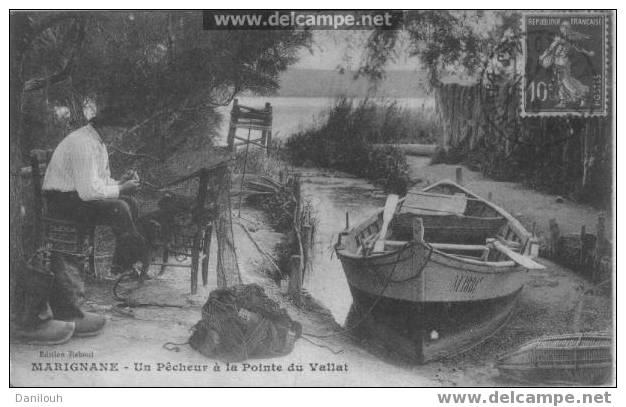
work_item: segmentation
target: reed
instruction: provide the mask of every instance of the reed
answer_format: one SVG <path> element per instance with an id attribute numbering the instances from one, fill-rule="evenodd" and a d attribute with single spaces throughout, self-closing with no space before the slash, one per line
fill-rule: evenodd
<path id="1" fill-rule="evenodd" d="M 285 143 L 286 154 L 293 163 L 341 170 L 370 180 L 382 186 L 386 191 L 404 194 L 409 184 L 408 167 L 404 154 L 397 148 L 393 146 L 378 148 L 373 146 L 374 143 L 394 143 L 404 141 L 409 137 L 419 137 L 407 130 L 411 127 L 404 112 L 396 103 L 378 104 L 366 99 L 360 102 L 345 98 L 338 98 L 322 119 L 310 127 L 290 136 Z"/>

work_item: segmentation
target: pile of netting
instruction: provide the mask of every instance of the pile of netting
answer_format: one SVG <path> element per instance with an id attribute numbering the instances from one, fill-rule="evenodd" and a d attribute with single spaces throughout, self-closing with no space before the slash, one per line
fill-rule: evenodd
<path id="1" fill-rule="evenodd" d="M 189 341 L 190 346 L 205 356 L 231 362 L 238 362 L 251 358 L 259 358 L 281 356 L 291 352 L 297 339 L 301 336 L 302 328 L 300 324 L 290 318 L 285 309 L 280 308 L 278 304 L 267 296 L 261 287 L 255 284 L 240 285 L 217 289 L 211 292 L 207 301 L 202 309 L 202 318 L 194 327 L 194 331 Z"/>

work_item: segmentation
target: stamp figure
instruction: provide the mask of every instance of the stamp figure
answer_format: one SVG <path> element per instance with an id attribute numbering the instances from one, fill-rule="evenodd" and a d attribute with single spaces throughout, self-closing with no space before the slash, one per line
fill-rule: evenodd
<path id="1" fill-rule="evenodd" d="M 608 70 L 607 49 L 607 15 L 591 11 L 578 13 L 560 12 L 534 12 L 525 14 L 523 18 L 523 29 L 525 33 L 523 44 L 523 65 L 522 114 L 529 116 L 587 115 L 598 116 L 605 116 L 607 112 L 607 74 Z"/>

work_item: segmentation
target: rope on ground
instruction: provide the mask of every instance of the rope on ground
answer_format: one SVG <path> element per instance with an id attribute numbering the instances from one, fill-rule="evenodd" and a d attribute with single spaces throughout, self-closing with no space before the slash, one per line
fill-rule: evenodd
<path id="1" fill-rule="evenodd" d="M 132 300 L 128 297 L 119 294 L 120 285 L 124 283 L 131 283 L 135 285 L 134 287 L 127 288 L 127 293 L 129 294 L 140 287 L 143 281 L 136 270 L 120 275 L 116 280 L 112 290 L 115 299 L 121 303 L 116 305 L 119 307 L 128 307 L 132 308 L 143 307 L 179 308 L 183 309 L 188 307 L 184 305 L 155 302 L 141 302 Z"/>
<path id="2" fill-rule="evenodd" d="M 344 352 L 344 349 L 335 350 L 330 347 L 329 346 L 317 343 L 306 337 L 305 338 L 304 333 L 301 337 L 301 338 L 315 346 L 325 349 L 329 350 L 332 353 L 336 355 Z"/>
<path id="3" fill-rule="evenodd" d="M 246 226 L 239 222 L 235 221 L 244 231 L 255 247 L 259 252 L 261 254 L 267 259 L 276 270 L 280 273 L 281 271 L 280 269 L 271 256 L 267 252 L 263 250 L 252 236 L 250 232 L 247 228 Z"/>
<path id="4" fill-rule="evenodd" d="M 188 308 L 187 306 L 178 304 L 174 304 L 154 302 L 141 302 L 129 300 L 128 299 L 122 301 L 119 306 L 134 308 L 143 307 L 149 307 L 172 308 L 177 308 L 184 309 Z"/>
<path id="5" fill-rule="evenodd" d="M 189 340 L 186 340 L 188 341 L 178 343 L 176 342 L 169 342 L 164 343 L 162 347 L 167 350 L 170 351 L 176 352 L 180 352 L 180 346 L 184 346 L 189 344 Z"/>

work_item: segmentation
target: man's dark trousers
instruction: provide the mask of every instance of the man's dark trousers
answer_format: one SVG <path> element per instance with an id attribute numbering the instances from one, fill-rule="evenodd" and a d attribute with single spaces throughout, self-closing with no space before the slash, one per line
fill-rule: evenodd
<path id="1" fill-rule="evenodd" d="M 138 231 L 135 224 L 138 214 L 137 203 L 134 198 L 127 196 L 122 196 L 118 199 L 110 199 L 83 201 L 76 192 L 44 191 L 47 204 L 47 208 L 49 216 L 87 224 L 91 226 L 106 225 L 111 227 L 116 238 L 116 243 L 112 270 L 115 274 L 130 270 L 136 261 L 143 260 L 147 252 L 146 241 Z"/>

